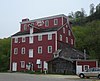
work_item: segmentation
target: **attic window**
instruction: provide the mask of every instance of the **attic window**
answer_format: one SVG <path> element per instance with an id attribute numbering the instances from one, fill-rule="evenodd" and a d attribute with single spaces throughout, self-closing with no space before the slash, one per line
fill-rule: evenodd
<path id="1" fill-rule="evenodd" d="M 49 25 L 49 20 L 46 20 L 45 22 L 45 26 L 48 27 Z"/>
<path id="2" fill-rule="evenodd" d="M 54 19 L 54 25 L 57 25 L 58 23 L 58 19 Z"/>
<path id="3" fill-rule="evenodd" d="M 27 30 L 27 24 L 24 24 L 24 31 Z"/>

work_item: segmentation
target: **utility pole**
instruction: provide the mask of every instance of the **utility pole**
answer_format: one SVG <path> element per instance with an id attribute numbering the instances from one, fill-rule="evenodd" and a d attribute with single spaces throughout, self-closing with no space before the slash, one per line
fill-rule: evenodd
<path id="1" fill-rule="evenodd" d="M 86 50 L 84 48 L 84 60 L 86 60 Z"/>

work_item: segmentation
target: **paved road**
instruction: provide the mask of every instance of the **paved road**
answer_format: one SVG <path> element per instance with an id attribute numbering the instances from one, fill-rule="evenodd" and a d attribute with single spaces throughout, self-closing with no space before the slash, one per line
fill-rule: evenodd
<path id="1" fill-rule="evenodd" d="M 100 81 L 100 80 L 92 79 L 80 79 L 79 77 L 70 75 L 37 75 L 31 74 L 17 73 L 0 73 L 0 81 Z"/>

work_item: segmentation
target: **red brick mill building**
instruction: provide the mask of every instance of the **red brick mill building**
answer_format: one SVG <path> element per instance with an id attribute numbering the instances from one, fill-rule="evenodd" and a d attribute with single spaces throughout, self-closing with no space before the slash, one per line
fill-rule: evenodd
<path id="1" fill-rule="evenodd" d="M 53 58 L 59 56 L 55 53 L 61 49 L 62 45 L 60 44 L 67 44 L 71 47 L 73 47 L 75 42 L 75 39 L 72 31 L 71 22 L 69 22 L 68 17 L 63 14 L 60 15 L 58 15 L 47 17 L 32 20 L 26 19 L 22 19 L 22 21 L 20 23 L 20 31 L 13 35 L 12 34 L 11 41 L 11 53 L 10 66 L 10 70 L 13 71 L 24 71 L 28 70 L 35 71 L 48 69 L 48 62 L 53 59 Z M 84 58 L 83 57 L 81 53 L 81 56 L 80 54 L 75 56 L 77 56 L 77 58 L 76 59 L 80 57 Z M 71 56 L 69 56 L 65 58 L 69 58 Z"/>

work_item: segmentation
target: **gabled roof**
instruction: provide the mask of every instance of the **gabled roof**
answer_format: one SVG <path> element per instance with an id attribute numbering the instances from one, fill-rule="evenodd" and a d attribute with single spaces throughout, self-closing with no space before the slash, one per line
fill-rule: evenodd
<path id="1" fill-rule="evenodd" d="M 49 28 L 43 29 L 39 29 L 39 31 L 35 32 L 34 30 L 33 34 L 40 33 L 49 32 L 53 31 L 57 31 L 60 27 L 53 27 Z M 15 33 L 17 34 L 12 35 L 12 37 L 15 36 L 26 35 L 30 34 L 30 33 L 29 29 L 28 31 L 20 32 Z"/>

